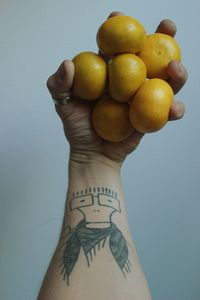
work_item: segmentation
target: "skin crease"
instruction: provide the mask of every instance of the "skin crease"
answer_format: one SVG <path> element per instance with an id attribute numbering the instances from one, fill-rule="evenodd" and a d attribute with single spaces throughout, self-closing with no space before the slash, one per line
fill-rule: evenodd
<path id="1" fill-rule="evenodd" d="M 140 133 L 134 129 L 133 133 L 125 140 L 118 143 L 107 142 L 100 138 L 95 132 L 92 126 L 90 115 L 93 104 L 87 102 L 87 101 L 79 99 L 72 99 L 72 101 L 66 105 L 55 105 L 56 110 L 63 123 L 65 134 L 70 144 L 71 151 L 77 153 L 84 153 L 84 151 L 102 155 L 121 164 L 128 154 L 132 152 L 138 145 L 144 134 Z M 69 95 L 73 84 L 74 68 L 73 62 L 69 60 L 65 60 L 60 66 L 56 73 L 50 76 L 47 82 L 47 86 L 52 96 L 57 99 L 62 99 Z M 186 68 L 181 64 L 175 61 L 171 61 L 168 66 L 168 71 L 170 78 L 168 82 L 171 86 L 175 94 L 184 86 L 188 76 Z M 169 120 L 177 120 L 183 117 L 185 110 L 183 102 L 179 101 L 174 101 L 170 109 Z M 174 37 L 176 33 L 176 26 L 172 20 L 162 20 L 155 32 L 166 33 Z M 109 18 L 118 15 L 122 15 L 122 12 L 114 12 L 110 14 Z M 99 53 L 105 60 L 109 59 L 99 52 Z"/>

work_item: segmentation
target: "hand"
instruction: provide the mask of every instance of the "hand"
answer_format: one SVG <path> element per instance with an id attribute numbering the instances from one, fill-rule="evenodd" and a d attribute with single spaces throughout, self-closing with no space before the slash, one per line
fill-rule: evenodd
<path id="1" fill-rule="evenodd" d="M 92 101 L 77 99 L 73 98 L 71 102 L 65 105 L 55 105 L 55 108 L 63 123 L 64 131 L 70 145 L 71 152 L 82 154 L 92 153 L 96 154 L 103 155 L 112 160 L 122 163 L 128 154 L 135 150 L 144 134 L 141 133 L 136 130 L 124 141 L 115 143 L 105 141 L 98 136 L 93 128 L 91 120 L 91 114 L 94 104 Z M 74 71 L 74 67 L 73 62 L 69 60 L 65 60 L 60 66 L 56 73 L 50 76 L 47 82 L 47 86 L 52 96 L 57 99 L 63 99 L 70 94 L 71 88 L 73 83 Z M 187 72 L 184 66 L 176 61 L 169 62 L 168 71 L 170 77 L 169 82 L 175 94 L 183 87 L 187 79 Z M 185 111 L 184 104 L 179 101 L 174 101 L 171 107 L 169 115 L 169 120 L 177 120 L 183 117 Z M 171 20 L 163 20 L 159 25 L 155 32 L 165 33 L 174 36 L 176 33 L 176 26 Z M 114 12 L 110 14 L 109 18 L 118 15 L 123 15 L 119 12 Z M 107 59 L 104 55 L 105 61 Z"/>

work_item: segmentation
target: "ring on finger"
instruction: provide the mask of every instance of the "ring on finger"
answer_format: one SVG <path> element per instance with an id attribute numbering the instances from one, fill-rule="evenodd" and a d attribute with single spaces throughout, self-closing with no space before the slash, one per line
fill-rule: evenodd
<path id="1" fill-rule="evenodd" d="M 55 105 L 65 105 L 70 103 L 71 101 L 72 103 L 72 95 L 73 94 L 69 95 L 64 98 L 60 99 L 56 99 L 56 98 L 52 96 L 53 101 Z"/>

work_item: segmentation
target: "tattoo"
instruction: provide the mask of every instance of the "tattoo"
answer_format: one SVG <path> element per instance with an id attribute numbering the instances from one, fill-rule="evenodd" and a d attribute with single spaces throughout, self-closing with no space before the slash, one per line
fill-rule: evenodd
<path id="1" fill-rule="evenodd" d="M 131 270 L 131 264 L 128 257 L 128 249 L 127 242 L 121 232 L 112 221 L 112 215 L 116 212 L 121 212 L 120 203 L 117 196 L 117 193 L 107 188 L 101 187 L 90 188 L 73 193 L 72 198 L 70 201 L 70 211 L 79 210 L 83 215 L 83 219 L 74 229 L 67 225 L 67 233 L 65 236 L 66 241 L 63 246 L 64 246 L 63 255 L 61 259 L 61 263 L 63 279 L 66 279 L 69 286 L 69 277 L 76 263 L 77 263 L 81 248 L 83 249 L 87 262 L 88 268 L 99 250 L 105 247 L 106 242 L 108 239 L 110 250 L 115 260 L 125 277 Z"/>

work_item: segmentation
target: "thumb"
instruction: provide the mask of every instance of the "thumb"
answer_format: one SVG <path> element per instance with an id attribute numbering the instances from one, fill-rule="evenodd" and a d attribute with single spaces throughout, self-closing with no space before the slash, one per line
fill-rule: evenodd
<path id="1" fill-rule="evenodd" d="M 70 94 L 73 82 L 74 74 L 74 66 L 73 62 L 69 60 L 64 60 L 56 72 L 48 78 L 47 83 L 47 87 L 49 91 L 52 96 L 53 97 L 57 99 L 62 99 L 66 97 Z"/>

